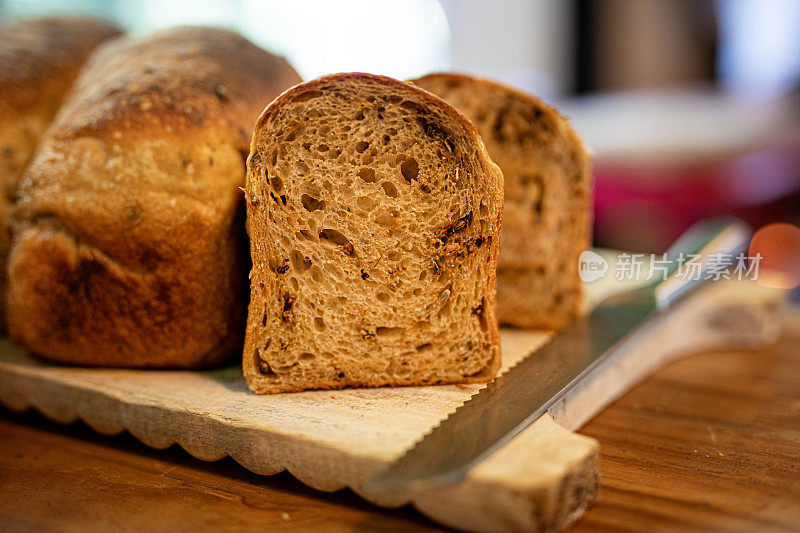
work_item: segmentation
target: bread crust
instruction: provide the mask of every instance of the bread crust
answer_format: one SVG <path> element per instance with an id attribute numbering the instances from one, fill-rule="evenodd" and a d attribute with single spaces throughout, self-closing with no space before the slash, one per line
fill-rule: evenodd
<path id="1" fill-rule="evenodd" d="M 6 260 L 10 243 L 8 219 L 17 185 L 46 127 L 50 122 L 78 74 L 80 68 L 94 48 L 103 42 L 121 34 L 120 30 L 111 24 L 101 20 L 85 17 L 46 17 L 26 20 L 17 20 L 0 23 L 0 138 L 0 330 L 5 330 Z"/>
<path id="2" fill-rule="evenodd" d="M 32 110 L 40 110 L 43 106 L 53 113 L 76 77 L 81 66 L 96 47 L 104 41 L 122 34 L 121 30 L 109 22 L 89 17 L 61 16 L 0 22 L 0 32 L 3 37 L 0 42 L 0 117 L 6 121 L 10 116 L 26 114 Z"/>
<path id="3" fill-rule="evenodd" d="M 247 261 L 241 190 L 250 133 L 264 102 L 301 79 L 287 63 L 228 30 L 182 27 L 139 38 L 124 38 L 103 46 L 87 64 L 21 182 L 12 214 L 13 243 L 9 259 L 9 331 L 13 340 L 33 352 L 53 360 L 83 365 L 192 368 L 218 364 L 241 348 L 247 289 Z"/>
<path id="4" fill-rule="evenodd" d="M 463 112 L 477 124 L 491 157 L 503 169 L 506 191 L 506 215 L 502 232 L 497 284 L 498 314 L 501 323 L 523 328 L 558 329 L 576 318 L 583 310 L 582 286 L 578 274 L 578 256 L 591 245 L 591 161 L 583 143 L 564 117 L 541 100 L 521 90 L 490 80 L 457 73 L 435 73 L 410 81 L 439 95 Z M 504 115 L 515 110 L 519 112 L 518 131 L 509 131 L 502 122 Z M 539 194 L 535 200 L 524 190 L 528 179 L 538 182 Z M 539 205 L 539 216 L 530 216 L 531 203 Z M 519 135 L 516 141 L 506 138 L 510 134 Z M 468 92 L 472 101 L 465 101 L 464 96 Z M 531 143 L 525 139 L 526 135 L 535 140 Z"/>
<path id="5" fill-rule="evenodd" d="M 496 348 L 484 368 L 478 373 L 434 380 L 422 380 L 418 377 L 397 378 L 384 375 L 372 375 L 368 370 L 351 372 L 343 379 L 324 379 L 316 381 L 300 380 L 277 383 L 268 383 L 259 369 L 256 355 L 260 343 L 264 340 L 265 329 L 261 317 L 264 305 L 256 290 L 256 285 L 263 280 L 276 275 L 274 271 L 263 266 L 262 249 L 254 232 L 254 224 L 259 223 L 255 214 L 255 190 L 253 180 L 261 179 L 261 169 L 248 160 L 248 182 L 246 188 L 248 204 L 248 228 L 251 238 L 251 253 L 254 266 L 251 297 L 243 362 L 244 373 L 250 389 L 259 394 L 298 391 L 310 389 L 334 389 L 353 386 L 396 386 L 447 383 L 465 383 L 482 382 L 494 377 L 501 366 L 500 337 L 495 308 L 496 304 L 494 290 L 499 249 L 496 237 L 491 245 L 486 269 L 488 290 L 482 295 L 485 299 L 484 315 L 491 344 Z M 502 174 L 498 166 L 492 162 L 476 129 L 462 114 L 436 96 L 412 84 L 384 76 L 362 73 L 340 73 L 319 78 L 290 88 L 269 104 L 257 122 L 251 146 L 251 158 L 263 148 L 262 132 L 283 106 L 307 94 L 319 92 L 329 87 L 363 83 L 386 88 L 386 92 L 396 93 L 402 91 L 411 100 L 418 101 L 421 105 L 434 107 L 446 116 L 475 149 L 475 155 L 487 173 L 487 181 L 493 189 L 487 192 L 500 206 L 491 224 L 498 232 L 502 221 Z"/>

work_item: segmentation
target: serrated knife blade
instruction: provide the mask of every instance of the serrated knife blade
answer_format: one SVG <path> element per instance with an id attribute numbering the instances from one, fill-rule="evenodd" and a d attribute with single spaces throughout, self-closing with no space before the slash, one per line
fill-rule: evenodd
<path id="1" fill-rule="evenodd" d="M 671 267 L 667 280 L 608 298 L 600 303 L 587 315 L 555 334 L 548 343 L 497 378 L 462 405 L 451 415 L 434 428 L 400 458 L 364 485 L 364 491 L 373 492 L 403 489 L 417 491 L 460 481 L 469 469 L 505 444 L 534 422 L 586 376 L 603 360 L 611 356 L 627 342 L 634 342 L 637 333 L 647 327 L 653 317 L 677 298 L 701 283 L 704 279 L 680 279 Z M 748 226 L 736 219 L 725 218 L 703 222 L 694 226 L 682 236 L 667 253 L 672 259 L 682 253 L 702 256 L 703 272 L 719 263 L 712 258 L 741 251 L 747 243 L 750 233 Z"/>

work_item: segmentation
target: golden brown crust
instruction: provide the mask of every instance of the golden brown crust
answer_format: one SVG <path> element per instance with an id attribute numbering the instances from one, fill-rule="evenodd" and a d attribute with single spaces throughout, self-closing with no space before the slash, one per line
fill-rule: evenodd
<path id="1" fill-rule="evenodd" d="M 246 250 L 240 188 L 244 180 L 244 160 L 251 128 L 263 106 L 282 89 L 301 80 L 285 61 L 261 50 L 231 31 L 207 28 L 176 28 L 141 38 L 125 38 L 104 46 L 88 63 L 21 182 L 12 218 L 14 240 L 9 260 L 9 330 L 13 339 L 28 349 L 50 359 L 79 364 L 139 367 L 197 367 L 218 363 L 241 347 L 247 281 Z"/>
<path id="2" fill-rule="evenodd" d="M 120 34 L 119 28 L 100 20 L 83 17 L 49 17 L 29 20 L 18 20 L 0 23 L 0 127 L 0 303 L 0 331 L 5 329 L 6 260 L 9 246 L 8 220 L 14 195 L 20 178 L 30 159 L 46 127 L 52 119 L 86 59 L 97 45 Z"/>
<path id="3" fill-rule="evenodd" d="M 89 136 L 105 140 L 115 140 L 115 135 L 122 131 L 129 143 L 174 129 L 172 137 L 191 143 L 198 132 L 206 139 L 229 143 L 234 138 L 237 149 L 248 150 L 254 121 L 263 109 L 266 95 L 276 95 L 288 87 L 302 81 L 284 59 L 267 53 L 242 37 L 224 29 L 182 27 L 172 29 L 144 39 L 127 38 L 111 43 L 99 50 L 86 66 L 93 75 L 81 76 L 74 91 L 82 97 L 73 99 L 65 105 L 63 127 L 54 133 L 59 140 Z"/>
<path id="4" fill-rule="evenodd" d="M 476 125 L 485 142 L 490 155 L 503 171 L 505 179 L 505 206 L 497 286 L 498 313 L 501 323 L 528 328 L 557 329 L 574 319 L 582 310 L 582 288 L 578 273 L 578 256 L 591 242 L 591 178 L 590 159 L 580 139 L 566 120 L 554 109 L 539 99 L 517 89 L 489 80 L 453 73 L 436 73 L 411 81 L 442 97 L 468 116 Z"/>
<path id="5" fill-rule="evenodd" d="M 251 147 L 251 159 L 248 163 L 248 221 L 254 267 L 247 335 L 243 361 L 244 372 L 251 390 L 260 393 L 290 392 L 317 388 L 332 389 L 350 386 L 397 386 L 425 384 L 482 382 L 495 376 L 500 367 L 500 335 L 496 317 L 494 288 L 499 248 L 496 237 L 502 220 L 502 176 L 499 168 L 491 162 L 477 130 L 463 115 L 436 96 L 411 84 L 382 76 L 360 73 L 342 73 L 323 77 L 291 88 L 273 101 L 264 111 L 257 123 Z M 264 376 L 265 352 L 272 346 L 283 345 L 283 341 L 274 335 L 272 306 L 267 287 L 278 287 L 282 282 L 283 274 L 293 272 L 290 264 L 285 270 L 266 267 L 270 247 L 264 226 L 268 217 L 262 211 L 256 216 L 256 210 L 263 210 L 265 202 L 259 200 L 266 171 L 274 172 L 264 166 L 276 138 L 273 124 L 281 115 L 292 116 L 294 102 L 302 102 L 326 93 L 341 95 L 343 109 L 351 96 L 342 95 L 351 87 L 366 91 L 377 96 L 375 106 L 383 105 L 382 97 L 400 107 L 400 101 L 418 109 L 435 109 L 435 115 L 446 117 L 447 129 L 460 138 L 484 174 L 481 184 L 488 188 L 482 192 L 498 210 L 486 226 L 494 228 L 488 243 L 490 251 L 486 260 L 486 293 L 481 292 L 484 304 L 479 308 L 493 354 L 479 371 L 468 375 L 428 372 L 404 377 L 385 372 L 371 370 L 365 362 L 353 363 L 359 357 L 355 352 L 341 358 L 341 374 L 308 376 L 301 362 L 295 377 L 282 380 L 266 380 Z M 345 339 L 344 329 L 356 327 L 355 323 L 335 326 Z M 429 311 L 421 310 L 415 320 L 424 321 Z M 372 277 L 362 268 L 361 279 L 375 279 L 374 270 Z M 437 178 L 445 182 L 453 177 L 444 172 Z M 337 146 L 336 153 L 341 152 L 333 133 L 331 148 Z M 421 332 L 418 344 L 425 343 L 425 333 Z M 435 290 L 431 284 L 424 289 L 423 293 Z M 326 221 L 335 225 L 333 213 Z M 311 339 L 303 338 L 310 346 L 316 343 Z M 365 339 L 375 337 L 366 330 Z M 290 207 L 293 193 L 287 192 Z M 309 107 L 308 112 L 325 113 Z M 367 188 L 358 194 L 370 194 Z M 268 374 L 274 370 L 267 364 Z M 349 306 L 359 306 L 347 300 Z M 451 207 L 440 206 L 445 211 Z M 370 234 L 366 228 L 361 233 Z M 387 103 L 386 112 L 391 112 Z M 384 135 L 384 144 L 389 141 Z"/>
<path id="6" fill-rule="evenodd" d="M 96 46 L 107 39 L 120 35 L 122 31 L 108 22 L 86 17 L 46 17 L 26 20 L 16 20 L 0 23 L 0 117 L 26 113 L 32 108 L 40 108 L 45 101 L 54 113 L 63 95 L 73 82 L 81 66 Z"/>

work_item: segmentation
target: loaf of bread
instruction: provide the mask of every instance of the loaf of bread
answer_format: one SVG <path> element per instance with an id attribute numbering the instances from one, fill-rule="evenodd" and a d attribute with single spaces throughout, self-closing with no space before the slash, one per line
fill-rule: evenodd
<path id="1" fill-rule="evenodd" d="M 490 160 L 474 127 L 457 111 L 438 98 L 412 85 L 386 77 L 364 74 L 336 74 L 296 86 L 269 104 L 256 125 L 248 165 L 246 195 L 253 270 L 243 366 L 248 385 L 257 394 L 350 386 L 408 385 L 481 381 L 493 377 L 500 364 L 499 333 L 495 315 L 494 286 L 503 193 L 502 174 Z"/>
<path id="2" fill-rule="evenodd" d="M 479 130 L 492 160 L 501 167 L 505 181 L 505 201 L 497 284 L 498 315 L 501 322 L 518 327 L 552 329 L 562 327 L 582 311 L 582 294 L 578 262 L 580 253 L 590 246 L 591 224 L 591 182 L 590 159 L 581 141 L 565 119 L 539 99 L 515 89 L 490 81 L 457 74 L 433 74 L 412 81 L 417 85 L 441 97 L 465 114 Z"/>
<path id="3" fill-rule="evenodd" d="M 251 130 L 265 103 L 300 79 L 290 65 L 228 30 L 204 28 L 176 28 L 140 38 L 123 38 L 102 46 L 89 60 L 22 179 L 11 216 L 13 239 L 9 259 L 8 321 L 11 338 L 30 351 L 50 359 L 76 364 L 130 367 L 197 367 L 215 364 L 242 349 L 247 295 L 247 252 L 242 191 Z"/>
<path id="4" fill-rule="evenodd" d="M 5 330 L 6 261 L 10 240 L 8 232 L 8 217 L 19 180 L 31 157 L 45 129 L 57 111 L 64 96 L 78 75 L 79 69 L 94 48 L 102 42 L 120 34 L 120 30 L 108 23 L 96 19 L 81 17 L 50 17 L 26 20 L 17 20 L 0 23 L 0 330 Z"/>

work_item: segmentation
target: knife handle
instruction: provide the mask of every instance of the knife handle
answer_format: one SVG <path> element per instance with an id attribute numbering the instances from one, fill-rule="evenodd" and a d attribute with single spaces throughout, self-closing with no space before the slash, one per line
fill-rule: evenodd
<path id="1" fill-rule="evenodd" d="M 753 232 L 748 224 L 735 217 L 721 217 L 701 221 L 689 228 L 666 252 L 666 258 L 669 263 L 666 279 L 655 284 L 654 289 L 658 308 L 664 308 L 715 276 L 715 272 L 737 261 L 737 255 L 746 251 Z"/>

